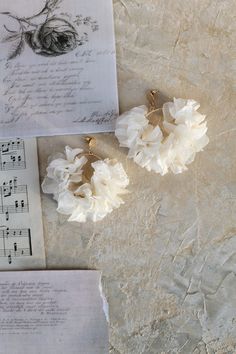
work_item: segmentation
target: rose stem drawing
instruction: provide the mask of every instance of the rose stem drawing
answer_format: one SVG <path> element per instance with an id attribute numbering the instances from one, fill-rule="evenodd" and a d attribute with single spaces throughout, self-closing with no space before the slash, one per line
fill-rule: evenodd
<path id="1" fill-rule="evenodd" d="M 84 44 L 88 41 L 88 35 L 87 31 L 77 29 L 83 25 L 91 28 L 93 32 L 99 29 L 97 22 L 88 17 L 83 18 L 83 15 L 77 15 L 74 21 L 71 20 L 71 15 L 66 13 L 62 15 L 53 15 L 53 11 L 60 8 L 59 4 L 64 0 L 46 0 L 45 6 L 43 8 L 39 13 L 31 17 L 25 18 L 21 18 L 14 15 L 9 12 L 2 12 L 1 14 L 5 15 L 17 21 L 19 28 L 17 31 L 9 29 L 5 24 L 4 27 L 8 34 L 3 40 L 2 42 L 13 42 L 13 46 L 11 52 L 8 56 L 8 60 L 14 59 L 22 53 L 26 43 L 34 52 L 36 54 L 44 56 L 53 57 L 65 54 Z"/>

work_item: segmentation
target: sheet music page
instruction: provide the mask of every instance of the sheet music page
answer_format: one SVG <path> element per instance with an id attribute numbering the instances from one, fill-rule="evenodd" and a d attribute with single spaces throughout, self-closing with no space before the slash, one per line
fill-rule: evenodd
<path id="1" fill-rule="evenodd" d="M 56 271 L 0 272 L 0 354 L 104 354 L 108 353 L 108 327 L 103 309 L 104 305 L 100 291 L 100 272 L 96 271 Z"/>
<path id="2" fill-rule="evenodd" d="M 45 257 L 43 233 L 41 204 L 40 195 L 38 166 L 37 147 L 36 139 L 29 139 L 25 140 L 19 139 L 0 140 L 0 269 L 20 269 L 45 268 Z"/>
<path id="3" fill-rule="evenodd" d="M 112 0 L 10 0 L 0 0 L 0 137 L 8 137 L 17 136 L 22 137 L 43 136 L 97 132 L 114 131 L 115 120 L 118 114 L 118 103 L 116 69 L 116 60 L 114 32 Z"/>

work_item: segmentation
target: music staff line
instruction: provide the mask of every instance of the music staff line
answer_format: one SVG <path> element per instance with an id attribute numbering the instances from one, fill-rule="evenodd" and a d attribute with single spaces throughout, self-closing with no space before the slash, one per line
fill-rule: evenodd
<path id="1" fill-rule="evenodd" d="M 0 143 L 0 169 L 1 171 L 14 170 L 18 170 L 25 169 L 26 167 L 25 148 L 24 141 L 21 139 L 15 139 L 17 140 L 12 140 Z"/>
<path id="2" fill-rule="evenodd" d="M 6 227 L 2 228 L 4 227 L 0 228 L 0 238 L 10 238 L 15 237 L 19 238 L 24 237 L 28 237 L 29 233 L 29 229 L 11 229 Z"/>
<path id="3" fill-rule="evenodd" d="M 17 182 L 17 178 L 14 178 L 14 179 L 0 186 L 0 214 L 5 214 L 6 220 L 7 222 L 9 219 L 9 214 L 27 213 L 29 212 L 29 208 L 28 195 L 27 185 L 18 185 Z M 10 203 L 6 202 L 10 197 Z M 21 198 L 17 198 L 17 195 L 21 196 L 19 197 Z"/>
<path id="4" fill-rule="evenodd" d="M 23 140 L 18 138 L 18 139 L 7 141 L 1 141 L 0 144 L 0 152 L 6 152 L 18 150 L 23 150 L 25 149 L 24 145 L 24 141 Z"/>
<path id="5" fill-rule="evenodd" d="M 8 258 L 8 263 L 11 264 L 12 262 L 12 258 L 14 257 L 31 256 L 33 255 L 32 250 L 31 233 L 30 229 L 15 229 L 3 228 L 5 229 L 0 229 L 0 257 L 4 257 Z"/>

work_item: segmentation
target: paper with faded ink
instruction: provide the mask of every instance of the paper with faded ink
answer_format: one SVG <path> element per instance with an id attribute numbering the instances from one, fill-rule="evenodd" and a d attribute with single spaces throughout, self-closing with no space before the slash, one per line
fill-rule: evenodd
<path id="1" fill-rule="evenodd" d="M 118 104 L 116 70 L 116 61 L 113 18 L 112 0 L 36 0 L 32 1 L 24 0 L 0 0 L 0 137 L 8 137 L 17 136 L 24 137 L 57 135 L 109 131 L 114 130 L 114 125 L 118 112 Z"/>
<path id="2" fill-rule="evenodd" d="M 11 139 L 0 140 L 0 269 L 39 269 L 45 267 L 45 256 L 41 207 L 38 166 L 37 145 L 36 138 L 30 139 Z"/>
<path id="3" fill-rule="evenodd" d="M 4 272 L 0 273 L 0 354 L 76 354 L 108 354 L 108 328 L 103 307 L 103 301 L 100 289 L 100 271 L 76 271 L 52 271 Z"/>

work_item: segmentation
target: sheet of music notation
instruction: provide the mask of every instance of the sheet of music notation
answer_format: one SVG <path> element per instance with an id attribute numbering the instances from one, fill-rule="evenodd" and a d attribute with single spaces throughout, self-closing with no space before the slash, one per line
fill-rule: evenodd
<path id="1" fill-rule="evenodd" d="M 0 269 L 32 269 L 45 267 L 45 258 L 42 219 L 38 167 L 37 144 L 36 139 L 15 139 L 0 140 Z"/>

